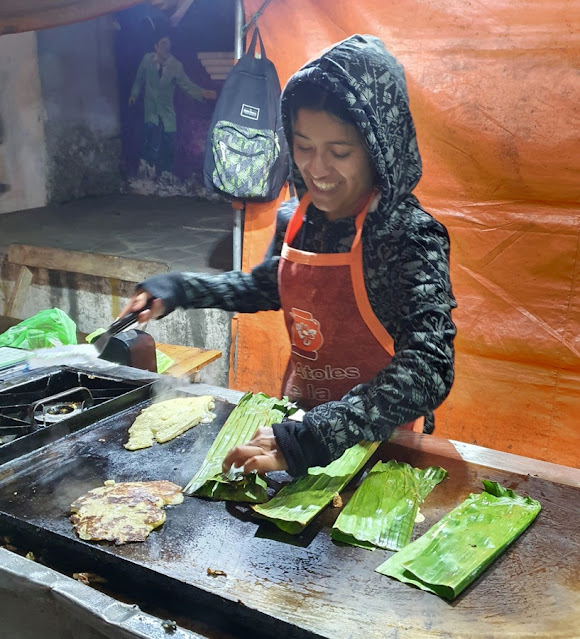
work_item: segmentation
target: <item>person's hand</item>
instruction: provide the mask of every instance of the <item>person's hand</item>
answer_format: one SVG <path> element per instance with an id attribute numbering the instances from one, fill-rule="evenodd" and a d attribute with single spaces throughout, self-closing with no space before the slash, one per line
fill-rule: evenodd
<path id="1" fill-rule="evenodd" d="M 136 101 L 136 98 L 133 96 L 131 96 L 128 101 L 130 106 L 134 105 Z"/>
<path id="2" fill-rule="evenodd" d="M 260 474 L 273 471 L 282 470 L 287 470 L 288 466 L 282 454 L 277 448 L 277 443 L 272 428 L 268 427 L 263 427 L 258 429 L 251 439 L 248 443 L 234 448 L 230 450 L 223 463 L 222 470 L 226 474 L 234 464 L 238 468 L 242 467 L 245 474 L 256 471 Z"/>
<path id="3" fill-rule="evenodd" d="M 202 89 L 202 96 L 204 99 L 211 100 L 216 100 L 217 98 L 217 92 L 214 90 Z"/>
<path id="4" fill-rule="evenodd" d="M 120 317 L 122 317 L 133 311 L 137 311 L 145 306 L 149 300 L 154 297 L 145 291 L 139 291 L 132 297 L 120 313 Z M 141 312 L 138 318 L 139 323 L 145 323 L 152 319 L 155 319 L 165 314 L 165 309 L 163 301 L 157 298 L 154 298 L 150 308 Z"/>

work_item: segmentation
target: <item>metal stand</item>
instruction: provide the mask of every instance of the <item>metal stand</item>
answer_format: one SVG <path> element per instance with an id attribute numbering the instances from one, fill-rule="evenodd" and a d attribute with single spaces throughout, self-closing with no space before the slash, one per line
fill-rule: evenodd
<path id="1" fill-rule="evenodd" d="M 234 208 L 233 211 L 233 270 L 241 270 L 242 266 L 242 253 L 243 231 L 243 215 L 244 209 Z"/>
<path id="2" fill-rule="evenodd" d="M 234 270 L 241 270 L 242 262 L 243 230 L 243 217 L 244 206 L 242 209 L 234 208 L 233 212 L 234 216 L 233 225 L 233 266 Z M 242 0 L 235 0 L 235 33 L 234 54 L 235 60 L 239 60 L 243 54 L 243 39 L 244 35 L 243 30 L 244 26 L 243 17 L 243 9 Z"/>
<path id="3" fill-rule="evenodd" d="M 238 208 L 233 208 L 233 269 L 241 271 L 242 265 L 243 235 L 243 217 L 245 206 Z M 234 55 L 235 60 L 239 60 L 243 56 L 244 24 L 243 5 L 242 0 L 235 0 L 235 32 Z M 232 364 L 234 372 L 234 380 L 237 376 L 238 358 L 238 333 L 236 327 L 235 336 L 232 344 L 233 352 L 233 359 Z"/>

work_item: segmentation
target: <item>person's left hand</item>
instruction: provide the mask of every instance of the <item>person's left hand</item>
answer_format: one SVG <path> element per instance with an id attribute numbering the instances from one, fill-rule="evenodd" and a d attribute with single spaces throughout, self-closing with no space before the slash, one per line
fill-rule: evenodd
<path id="1" fill-rule="evenodd" d="M 234 448 L 230 450 L 223 463 L 222 469 L 224 473 L 227 473 L 233 464 L 239 468 L 243 467 L 243 472 L 247 474 L 255 470 L 260 474 L 273 471 L 282 470 L 287 470 L 288 466 L 282 454 L 277 448 L 277 443 L 272 428 L 268 427 L 263 427 L 258 429 L 250 441 L 246 444 Z"/>
<path id="2" fill-rule="evenodd" d="M 205 99 L 212 100 L 216 100 L 217 98 L 217 92 L 214 90 L 202 89 L 202 97 Z"/>

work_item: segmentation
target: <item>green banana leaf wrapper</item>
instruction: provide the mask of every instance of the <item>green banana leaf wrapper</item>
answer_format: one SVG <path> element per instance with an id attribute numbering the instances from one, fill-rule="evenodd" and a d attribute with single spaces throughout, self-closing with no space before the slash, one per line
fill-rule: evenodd
<path id="1" fill-rule="evenodd" d="M 378 547 L 398 551 L 409 543 L 420 504 L 437 484 L 447 477 L 447 472 L 441 467 L 429 467 L 422 470 L 393 460 L 384 463 L 379 461 L 371 470 L 338 517 L 331 531 L 331 537 L 337 541 L 371 549 Z"/>
<path id="2" fill-rule="evenodd" d="M 378 567 L 376 571 L 447 599 L 452 600 L 480 575 L 533 521 L 541 510 L 541 504 L 532 498 L 520 496 L 495 482 L 484 480 L 485 492 L 470 495 L 464 502 L 449 513 L 421 537 L 404 548 Z"/>
<path id="3" fill-rule="evenodd" d="M 341 457 L 325 467 L 316 467 L 310 468 L 307 475 L 298 479 L 283 487 L 278 494 L 264 505 L 252 506 L 258 517 L 271 521 L 282 530 L 290 534 L 299 534 L 324 507 L 328 505 L 336 493 L 340 492 L 362 468 L 378 447 L 379 442 L 361 442 L 345 451 Z"/>
<path id="4" fill-rule="evenodd" d="M 295 406 L 285 398 L 281 400 L 262 393 L 255 394 L 248 392 L 243 396 L 226 421 L 214 441 L 201 467 L 185 488 L 183 492 L 187 495 L 206 497 L 211 499 L 255 503 L 267 501 L 267 484 L 256 472 L 245 475 L 239 473 L 235 479 L 230 479 L 222 473 L 222 463 L 231 448 L 247 443 L 259 427 L 270 426 L 281 421 L 295 410 Z"/>

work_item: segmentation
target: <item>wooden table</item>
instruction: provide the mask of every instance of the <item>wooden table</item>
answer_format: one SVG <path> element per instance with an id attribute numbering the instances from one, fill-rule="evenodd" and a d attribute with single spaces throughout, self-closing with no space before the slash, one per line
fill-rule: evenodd
<path id="1" fill-rule="evenodd" d="M 176 377 L 178 377 L 186 375 L 191 378 L 203 368 L 212 362 L 218 359 L 222 356 L 222 352 L 218 350 L 204 349 L 170 344 L 156 343 L 157 349 L 174 360 L 174 364 L 164 373 Z"/>

